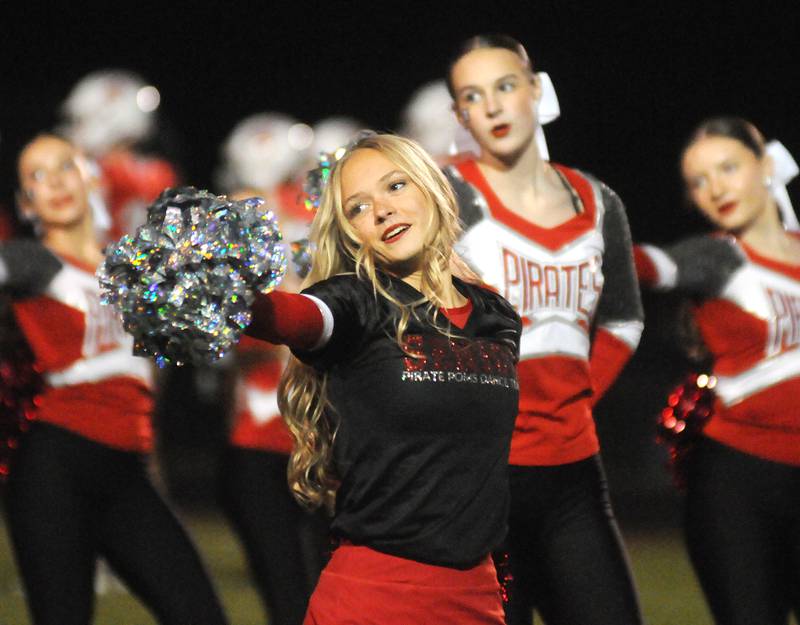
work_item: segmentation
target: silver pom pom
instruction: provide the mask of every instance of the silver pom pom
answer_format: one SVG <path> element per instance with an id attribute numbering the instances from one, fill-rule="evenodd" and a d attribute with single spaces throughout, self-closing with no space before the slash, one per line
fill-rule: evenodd
<path id="1" fill-rule="evenodd" d="M 124 328 L 134 336 L 134 354 L 152 356 L 158 365 L 213 362 L 224 355 L 238 340 L 251 320 L 250 306 L 254 299 L 254 291 L 269 292 L 279 284 L 285 274 L 287 261 L 281 235 L 273 213 L 262 209 L 263 200 L 257 198 L 235 201 L 190 187 L 165 190 L 149 208 L 146 224 L 138 228 L 135 236 L 126 235 L 107 249 L 105 262 L 98 271 L 104 303 L 113 305 L 122 316 Z"/>

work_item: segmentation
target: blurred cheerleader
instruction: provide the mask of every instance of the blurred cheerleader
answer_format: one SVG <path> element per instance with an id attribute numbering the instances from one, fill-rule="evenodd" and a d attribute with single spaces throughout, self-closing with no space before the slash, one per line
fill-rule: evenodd
<path id="1" fill-rule="evenodd" d="M 350 117 L 338 116 L 332 116 L 317 121 L 313 126 L 313 138 L 310 146 L 309 155 L 315 167 L 317 163 L 316 160 L 320 153 L 328 153 L 333 154 L 340 149 L 344 152 L 344 147 L 350 143 L 364 126 L 358 121 Z"/>
<path id="2" fill-rule="evenodd" d="M 302 190 L 297 181 L 300 177 L 311 148 L 313 132 L 310 127 L 285 114 L 277 112 L 265 112 L 252 115 L 239 122 L 232 130 L 222 149 L 223 164 L 216 176 L 218 187 L 234 192 L 253 191 L 265 200 L 267 206 L 289 206 L 302 204 L 299 200 Z"/>
<path id="3" fill-rule="evenodd" d="M 720 117 L 699 124 L 682 153 L 681 170 L 690 199 L 717 229 L 712 235 L 692 237 L 666 248 L 643 245 L 636 248 L 637 269 L 642 283 L 660 289 L 676 289 L 694 301 L 694 319 L 713 361 L 716 399 L 713 413 L 687 460 L 687 493 L 685 525 L 690 556 L 715 619 L 719 625 L 787 625 L 790 611 L 800 618 L 800 411 L 796 400 L 800 392 L 800 234 L 783 182 L 797 173 L 797 167 L 779 143 L 766 148 L 761 133 L 744 119 Z"/>
<path id="4" fill-rule="evenodd" d="M 154 489 L 146 473 L 145 456 L 152 448 L 150 370 L 147 362 L 131 355 L 132 344 L 112 310 L 100 305 L 99 287 L 93 270 L 103 259 L 95 236 L 88 198 L 90 186 L 83 172 L 81 156 L 70 143 L 54 136 L 42 134 L 25 146 L 18 158 L 21 210 L 34 221 L 42 240 L 16 240 L 0 244 L 0 285 L 13 296 L 15 317 L 33 352 L 45 382 L 29 427 L 12 459 L 7 494 L 8 527 L 34 625 L 87 625 L 92 619 L 96 559 L 101 555 L 162 624 L 222 624 L 226 622 L 215 594 L 195 550 L 182 527 Z"/>
<path id="5" fill-rule="evenodd" d="M 176 185 L 178 176 L 175 166 L 164 158 L 145 151 L 144 146 L 156 138 L 161 139 L 166 135 L 163 128 L 158 128 L 157 112 L 160 104 L 160 95 L 157 89 L 132 72 L 121 70 L 102 70 L 88 74 L 74 85 L 61 108 L 65 119 L 63 133 L 98 165 L 102 184 L 102 195 L 92 201 L 104 201 L 108 209 L 108 223 L 94 225 L 106 229 L 109 240 L 115 241 L 126 233 L 133 233 L 145 220 L 147 206 L 164 188 Z"/>
<path id="6" fill-rule="evenodd" d="M 530 624 L 534 607 L 548 624 L 640 624 L 640 609 L 608 495 L 592 413 L 593 407 L 615 380 L 639 342 L 643 318 L 625 210 L 617 194 L 589 174 L 546 161 L 541 124 L 558 113 L 554 93 L 547 94 L 550 111 L 546 118 L 541 107 L 545 76 L 534 74 L 526 50 L 516 40 L 502 34 L 470 38 L 460 47 L 449 69 L 448 82 L 457 118 L 478 144 L 479 156 L 467 155 L 446 169 L 456 191 L 465 232 L 457 247 L 467 263 L 515 307 L 524 320 L 519 371 L 520 401 L 510 456 L 511 507 L 507 548 L 512 579 L 506 617 L 510 625 Z"/>
<path id="7" fill-rule="evenodd" d="M 324 552 L 327 545 L 327 525 L 321 514 L 309 514 L 295 501 L 286 483 L 287 468 L 292 439 L 278 409 L 277 386 L 288 356 L 286 348 L 245 337 L 235 350 L 235 391 L 231 434 L 220 470 L 220 499 L 245 548 L 246 555 L 270 622 L 279 625 L 301 625 L 310 595 L 322 569 Z M 308 146 L 302 142 L 302 124 L 287 116 L 275 113 L 253 115 L 236 126 L 223 149 L 225 161 L 221 180 L 235 200 L 259 195 L 276 214 L 285 240 L 290 242 L 307 237 L 308 223 L 314 215 L 299 202 L 300 189 L 296 183 Z M 289 271 L 280 288 L 293 292 L 300 289 L 300 277 Z"/>
<path id="8" fill-rule="evenodd" d="M 425 84 L 415 91 L 403 111 L 401 133 L 416 141 L 440 162 L 458 151 L 463 151 L 463 138 L 466 133 L 452 114 L 452 101 L 445 81 L 441 80 Z"/>
<path id="9" fill-rule="evenodd" d="M 317 246 L 303 295 L 274 292 L 255 300 L 250 335 L 292 347 L 294 355 L 278 392 L 281 408 L 295 439 L 288 480 L 296 496 L 311 507 L 327 506 L 333 510 L 332 531 L 340 541 L 313 594 L 305 621 L 306 625 L 443 623 L 502 625 L 500 591 L 490 553 L 505 535 L 508 506 L 506 459 L 518 399 L 515 366 L 520 327 L 518 317 L 503 299 L 490 291 L 450 276 L 450 258 L 458 230 L 453 192 L 432 159 L 414 142 L 388 135 L 368 135 L 354 143 L 334 165 L 312 227 L 312 240 Z"/>

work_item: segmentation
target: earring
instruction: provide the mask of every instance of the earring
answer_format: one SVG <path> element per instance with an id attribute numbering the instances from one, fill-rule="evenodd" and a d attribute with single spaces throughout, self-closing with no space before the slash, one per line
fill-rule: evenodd
<path id="1" fill-rule="evenodd" d="M 773 180 L 771 176 L 766 176 L 763 181 L 764 187 L 768 188 L 772 188 L 771 187 L 773 183 Z"/>

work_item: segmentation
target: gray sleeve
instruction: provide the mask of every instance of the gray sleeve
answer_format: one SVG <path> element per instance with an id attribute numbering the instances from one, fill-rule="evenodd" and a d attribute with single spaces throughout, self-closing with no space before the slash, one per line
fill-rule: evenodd
<path id="1" fill-rule="evenodd" d="M 44 290 L 53 278 L 62 269 L 62 263 L 57 257 L 38 241 L 31 239 L 19 239 L 0 243 L 0 288 L 7 288 L 26 293 L 38 293 Z"/>
<path id="2" fill-rule="evenodd" d="M 745 257 L 730 237 L 715 237 L 703 235 L 687 238 L 662 250 L 675 265 L 676 271 L 674 288 L 698 297 L 715 297 L 721 292 L 733 273 L 745 263 Z"/>
<path id="3" fill-rule="evenodd" d="M 644 316 L 638 282 L 634 263 L 629 225 L 623 203 L 613 190 L 601 183 L 601 192 L 603 204 L 605 209 L 602 227 L 605 249 L 603 257 L 603 272 L 605 280 L 598 307 L 596 321 L 598 325 L 621 324 L 629 323 L 641 328 Z"/>
<path id="4" fill-rule="evenodd" d="M 443 171 L 454 191 L 459 209 L 459 219 L 463 230 L 465 231 L 485 217 L 486 210 L 485 205 L 485 201 L 481 194 L 468 182 L 462 176 L 458 169 L 453 165 L 444 167 Z"/>

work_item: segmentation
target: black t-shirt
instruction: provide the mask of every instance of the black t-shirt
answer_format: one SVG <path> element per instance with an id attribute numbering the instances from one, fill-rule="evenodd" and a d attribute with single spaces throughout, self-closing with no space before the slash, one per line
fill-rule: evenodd
<path id="1" fill-rule="evenodd" d="M 507 466 L 510 441 L 518 405 L 516 370 L 521 324 L 517 315 L 506 301 L 491 291 L 454 279 L 454 286 L 473 303 L 473 310 L 463 330 L 451 325 L 441 313 L 436 319 L 440 327 L 449 328 L 451 339 L 435 329 L 426 305 L 417 306 L 404 337 L 409 349 L 423 358 L 408 357 L 397 345 L 394 328 L 399 317 L 398 307 L 374 292 L 371 283 L 350 275 L 337 275 L 303 291 L 324 301 L 334 316 L 333 334 L 323 350 L 295 353 L 301 360 L 328 374 L 328 394 L 338 428 L 333 451 L 336 472 L 341 481 L 332 528 L 335 535 L 382 552 L 436 565 L 466 568 L 478 562 L 504 539 L 508 507 Z M 383 276 L 392 295 L 405 304 L 420 300 L 421 294 L 403 281 Z"/>

